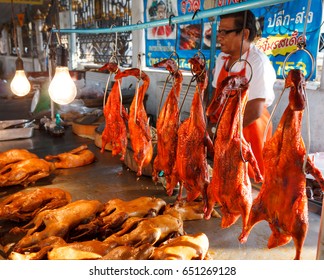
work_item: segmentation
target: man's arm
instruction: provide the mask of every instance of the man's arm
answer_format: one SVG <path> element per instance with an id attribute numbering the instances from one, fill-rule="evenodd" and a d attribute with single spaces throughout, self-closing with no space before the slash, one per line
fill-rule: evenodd
<path id="1" fill-rule="evenodd" d="M 261 98 L 256 98 L 258 99 L 254 99 L 247 102 L 244 114 L 243 121 L 243 127 L 245 127 L 247 126 L 260 117 L 261 117 L 264 107 L 265 103 L 265 99 Z"/>

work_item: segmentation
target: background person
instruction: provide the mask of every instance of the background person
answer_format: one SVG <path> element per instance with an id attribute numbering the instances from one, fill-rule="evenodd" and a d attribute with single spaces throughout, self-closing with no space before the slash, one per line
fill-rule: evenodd
<path id="1" fill-rule="evenodd" d="M 275 71 L 268 57 L 261 51 L 257 48 L 253 42 L 257 34 L 256 21 L 254 14 L 250 10 L 220 16 L 219 30 L 217 32 L 217 41 L 220 46 L 221 52 L 217 58 L 214 71 L 212 84 L 213 88 L 217 87 L 226 76 L 235 74 L 244 75 L 249 79 L 252 74 L 252 78 L 249 84 L 248 100 L 243 117 L 243 134 L 245 138 L 251 145 L 252 150 L 257 160 L 261 173 L 264 174 L 264 168 L 262 156 L 263 142 L 265 129 L 270 116 L 267 107 L 271 105 L 275 97 L 273 88 L 276 78 Z M 268 131 L 267 140 L 272 135 L 272 125 L 270 125 Z M 249 165 L 249 176 L 254 178 L 254 174 L 252 169 Z M 235 62 L 240 58 L 244 60 L 236 64 Z M 244 61 L 247 60 L 251 67 Z"/>

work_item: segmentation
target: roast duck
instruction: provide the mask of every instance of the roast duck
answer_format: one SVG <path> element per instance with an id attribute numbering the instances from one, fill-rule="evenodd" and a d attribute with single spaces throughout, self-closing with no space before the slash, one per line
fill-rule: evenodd
<path id="1" fill-rule="evenodd" d="M 196 233 L 198 234 L 184 235 L 180 236 L 167 240 L 154 250 L 151 259 L 158 260 L 202 260 L 206 258 L 209 247 L 209 241 L 207 236 L 203 233 Z"/>
<path id="2" fill-rule="evenodd" d="M 178 105 L 180 93 L 182 87 L 183 75 L 174 59 L 166 59 L 154 65 L 154 67 L 164 67 L 169 71 L 173 81 L 172 87 L 158 116 L 156 124 L 157 134 L 157 153 L 153 165 L 153 180 L 157 182 L 158 178 L 159 172 L 163 171 L 167 183 L 167 187 L 171 186 L 171 175 L 176 157 L 176 152 L 178 136 L 177 135 L 180 122 L 179 119 L 179 105 Z M 171 195 L 173 190 L 167 189 L 167 194 Z"/>
<path id="3" fill-rule="evenodd" d="M 187 260 L 208 259 L 209 239 L 204 233 L 198 233 L 179 236 L 169 239 L 156 247 L 149 243 L 145 243 L 137 247 L 127 245 L 123 245 L 112 248 L 110 244 L 102 241 L 92 240 L 79 242 L 67 243 L 60 237 L 52 236 L 40 242 L 37 246 L 39 250 L 36 252 L 31 252 L 27 254 L 22 254 L 14 251 L 9 254 L 9 259 L 14 260 L 39 260 L 43 259 L 54 260 L 94 260 L 98 259 L 107 260 Z"/>
<path id="4" fill-rule="evenodd" d="M 108 202 L 104 203 L 103 209 L 98 216 L 93 220 L 88 223 L 80 225 L 73 230 L 70 235 L 72 240 L 78 240 L 82 237 L 87 237 L 98 238 L 102 240 L 106 238 L 113 233 L 120 229 L 120 228 L 127 219 L 131 217 L 153 217 L 158 215 L 163 210 L 167 203 L 163 199 L 152 197 L 140 197 L 129 201 L 125 201 L 118 198 L 109 200 Z"/>
<path id="5" fill-rule="evenodd" d="M 115 75 L 115 79 L 118 80 L 124 77 L 131 76 L 135 76 L 139 80 L 143 81 L 141 85 L 136 92 L 130 107 L 129 119 L 128 123 L 129 135 L 131 144 L 134 154 L 133 156 L 138 168 L 137 173 L 138 176 L 141 176 L 143 167 L 147 166 L 151 162 L 153 155 L 153 149 L 152 142 L 151 129 L 149 124 L 149 120 L 145 109 L 144 102 L 144 98 L 147 90 L 150 84 L 150 80 L 148 75 L 144 72 L 137 68 L 131 68 L 118 73 Z"/>
<path id="6" fill-rule="evenodd" d="M 202 218 L 203 206 L 202 202 L 178 202 L 174 205 L 167 205 L 164 200 L 152 197 L 140 197 L 133 200 L 125 201 L 118 199 L 113 199 L 104 204 L 94 200 L 79 200 L 53 210 L 47 210 L 39 203 L 39 212 L 35 213 L 34 218 L 21 227 L 15 227 L 11 230 L 13 234 L 24 232 L 24 236 L 14 244 L 8 244 L 6 250 L 9 259 L 130 259 L 205 259 L 208 248 L 208 238 L 202 233 L 189 235 L 185 234 L 182 221 Z M 107 225 L 112 227 L 108 237 L 101 239 L 93 235 L 92 239 L 71 241 L 70 235 L 76 227 L 91 224 L 91 221 L 96 220 L 100 215 Z M 21 197 L 11 198 L 21 202 Z M 32 209 L 38 209 L 34 205 Z M 29 197 L 26 193 L 25 198 Z"/>
<path id="7" fill-rule="evenodd" d="M 58 208 L 67 204 L 71 202 L 71 197 L 70 193 L 61 189 L 57 188 L 29 188 L 15 193 L 2 200 L 0 203 L 0 220 L 8 220 L 20 222 L 24 222 L 29 221 L 38 213 L 44 210 Z"/>
<path id="8" fill-rule="evenodd" d="M 207 149 L 212 150 L 213 145 L 206 128 L 206 123 L 203 102 L 204 93 L 208 83 L 207 73 L 204 59 L 197 55 L 189 59 L 194 76 L 193 77 L 196 81 L 196 87 L 193 98 L 189 118 L 180 124 L 178 131 L 178 137 L 175 163 L 173 169 L 170 182 L 167 186 L 167 191 L 171 195 L 177 183 L 180 183 L 179 193 L 177 199 L 181 199 L 183 187 L 186 189 L 186 198 L 188 201 L 192 201 L 204 194 L 210 180 L 209 176 L 207 158 Z"/>
<path id="9" fill-rule="evenodd" d="M 301 134 L 301 127 L 303 112 L 306 104 L 305 91 L 305 80 L 303 75 L 300 70 L 290 70 L 285 81 L 285 88 L 290 88 L 289 99 L 289 103 L 283 114 L 276 130 L 272 138 L 267 141 L 264 146 L 263 153 L 265 168 L 264 181 L 260 190 L 257 196 L 254 200 L 247 225 L 244 229 L 240 237 L 242 243 L 246 242 L 249 234 L 254 225 L 262 220 L 267 221 L 272 232 L 268 241 L 268 249 L 287 244 L 292 238 L 296 249 L 295 259 L 300 259 L 302 249 L 308 228 L 308 200 L 306 194 L 306 173 L 310 174 L 314 177 L 324 191 L 324 179 L 320 171 L 314 165 L 310 157 L 304 158 L 307 156 L 305 146 Z"/>
<path id="10" fill-rule="evenodd" d="M 38 244 L 49 237 L 54 236 L 66 238 L 70 231 L 75 227 L 82 223 L 86 223 L 95 218 L 98 213 L 102 210 L 103 204 L 96 200 L 78 200 L 56 209 L 45 210 L 39 213 L 27 224 L 22 227 L 16 227 L 12 229 L 12 233 L 26 232 L 25 236 L 20 239 L 13 247 L 14 252 L 22 253 L 30 251 L 33 251 L 33 248 L 39 246 Z"/>
<path id="11" fill-rule="evenodd" d="M 25 149 L 11 149 L 0 153 L 0 170 L 9 164 L 18 162 L 24 160 L 32 158 L 38 158 L 38 156 L 36 154 L 32 153 Z"/>
<path id="12" fill-rule="evenodd" d="M 56 169 L 62 169 L 79 167 L 93 163 L 95 160 L 95 156 L 93 152 L 89 150 L 87 145 L 82 145 L 70 151 L 58 154 L 59 155 L 49 155 L 45 156 L 45 160 L 50 161 L 52 161 Z"/>
<path id="13" fill-rule="evenodd" d="M 120 159 L 123 161 L 126 153 L 128 139 L 127 138 L 127 128 L 126 124 L 128 120 L 128 114 L 125 108 L 122 103 L 121 96 L 120 80 L 116 80 L 110 92 L 107 100 L 105 104 L 103 109 L 105 120 L 105 127 L 102 134 L 102 141 L 101 152 L 104 152 L 107 143 L 110 143 L 112 147 L 112 155 L 115 156 L 120 154 Z M 116 75 L 119 71 L 117 63 L 109 62 L 99 69 L 100 71 L 107 70 L 111 73 L 115 73 Z"/>
<path id="14" fill-rule="evenodd" d="M 43 159 L 33 157 L 28 159 L 21 160 L 17 162 L 8 164 L 0 170 L 0 187 L 10 186 L 17 185 L 22 185 L 26 187 L 33 184 L 40 179 L 44 178 L 49 176 L 55 168 L 54 164 Z"/>
<path id="15" fill-rule="evenodd" d="M 216 136 L 214 143 L 214 154 L 212 178 L 210 183 L 207 188 L 207 193 L 205 217 L 209 219 L 211 212 L 216 202 L 221 206 L 222 218 L 221 227 L 226 228 L 235 223 L 241 215 L 244 230 L 246 227 L 252 203 L 252 192 L 251 183 L 248 174 L 247 164 L 250 163 L 253 168 L 256 175 L 256 183 L 263 179 L 250 146 L 243 137 L 242 130 L 242 118 L 241 114 L 244 110 L 247 101 L 248 85 L 246 78 L 239 76 L 228 76 L 221 84 L 206 111 L 208 117 L 214 116 L 218 121 Z"/>

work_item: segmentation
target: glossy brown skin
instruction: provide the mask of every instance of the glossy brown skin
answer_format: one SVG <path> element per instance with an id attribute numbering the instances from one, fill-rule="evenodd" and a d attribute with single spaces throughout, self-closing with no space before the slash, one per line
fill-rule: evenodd
<path id="1" fill-rule="evenodd" d="M 25 252 L 40 242 L 52 236 L 62 237 L 64 239 L 70 231 L 81 223 L 83 223 L 92 219 L 101 211 L 103 206 L 102 203 L 96 200 L 78 200 L 56 209 L 46 210 L 39 213 L 26 225 L 21 228 L 21 230 L 27 230 L 26 235 L 14 246 L 13 251 L 20 253 Z"/>
<path id="2" fill-rule="evenodd" d="M 207 198 L 206 203 L 205 218 L 209 219 L 215 203 L 220 203 L 222 215 L 222 220 L 221 224 L 222 228 L 226 228 L 234 224 L 241 215 L 244 229 L 246 226 L 252 202 L 252 196 L 251 183 L 248 176 L 247 161 L 252 165 L 257 176 L 256 182 L 263 179 L 252 151 L 249 145 L 243 137 L 240 137 L 240 132 L 242 128 L 242 124 L 240 121 L 240 115 L 244 110 L 247 100 L 247 93 L 248 85 L 245 78 L 237 76 L 228 76 L 222 83 L 218 100 L 221 104 L 215 104 L 219 102 L 212 102 L 207 111 L 207 115 L 211 113 L 218 112 L 218 123 L 216 138 L 214 144 L 214 159 L 212 180 L 207 189 Z M 222 114 L 219 114 L 222 110 L 218 110 L 219 106 L 224 110 Z M 240 91 L 236 89 L 239 85 Z"/>
<path id="3" fill-rule="evenodd" d="M 9 196 L 5 199 L 0 202 L 0 220 L 9 220 L 22 222 L 23 221 L 29 221 L 38 213 L 45 210 L 58 208 L 67 204 L 71 202 L 71 195 L 67 192 L 61 189 L 57 188 L 37 188 L 33 189 L 27 189 L 13 194 Z"/>
<path id="4" fill-rule="evenodd" d="M 301 128 L 303 112 L 305 107 L 305 81 L 302 73 L 298 70 L 291 70 L 287 77 L 285 87 L 290 88 L 289 99 L 289 103 L 281 118 L 280 122 L 272 138 L 265 143 L 263 154 L 265 162 L 265 169 L 264 182 L 260 191 L 253 203 L 247 227 L 240 237 L 242 243 L 246 241 L 250 232 L 254 225 L 262 220 L 266 220 L 269 223 L 272 233 L 268 241 L 268 249 L 287 244 L 292 238 L 296 248 L 295 259 L 300 259 L 302 249 L 308 228 L 308 202 L 306 194 L 306 176 L 303 170 L 303 165 L 306 154 L 306 149 L 301 134 Z M 308 157 L 306 167 L 306 172 L 312 174 L 319 183 L 324 191 L 324 179 L 320 172 Z"/>
<path id="5" fill-rule="evenodd" d="M 205 114 L 202 101 L 206 87 L 207 87 L 208 79 L 204 61 L 200 57 L 196 56 L 188 60 L 192 66 L 192 70 L 196 77 L 197 83 L 190 111 L 190 116 L 180 126 L 178 130 L 178 138 L 175 164 L 172 172 L 171 183 L 167 184 L 168 193 L 172 193 L 175 186 L 179 181 L 180 185 L 180 190 L 177 198 L 178 200 L 182 199 L 182 187 L 186 189 L 186 201 L 192 201 L 199 197 L 199 195 L 204 195 L 206 187 L 209 183 L 209 178 L 207 158 L 207 150 L 208 148 L 212 150 L 212 142 L 206 129 Z"/>
<path id="6" fill-rule="evenodd" d="M 127 138 L 127 121 L 129 117 L 124 106 L 123 107 L 122 102 L 120 96 L 120 86 L 121 80 L 116 80 L 109 94 L 105 105 L 103 110 L 105 119 L 105 126 L 104 130 L 102 134 L 102 145 L 101 150 L 102 154 L 105 150 L 106 143 L 110 143 L 112 147 L 112 155 L 115 156 L 120 154 L 120 160 L 124 160 L 126 152 L 128 139 Z M 98 70 L 102 71 L 107 70 L 111 73 L 116 73 L 120 72 L 116 63 L 108 63 Z"/>
<path id="7" fill-rule="evenodd" d="M 162 244 L 158 247 L 154 249 L 153 256 L 152 254 L 151 259 L 156 260 L 201 260 L 205 259 L 208 251 L 209 245 L 209 241 L 207 236 L 203 233 L 197 233 L 199 234 L 185 235 L 176 237 L 168 240 Z"/>
<path id="8" fill-rule="evenodd" d="M 111 245 L 115 247 L 120 246 L 134 246 L 136 247 L 148 243 L 152 245 L 158 242 L 162 242 L 166 240 L 172 234 L 184 235 L 183 225 L 183 221 L 178 218 L 168 214 L 164 214 L 151 218 L 146 218 L 132 217 L 127 220 L 123 225 L 121 230 L 105 239 L 104 242 Z"/>
<path id="9" fill-rule="evenodd" d="M 97 218 L 93 220 L 89 223 L 83 224 L 77 227 L 74 231 L 76 236 L 79 237 L 86 234 L 88 235 L 93 234 L 98 236 L 98 233 L 103 236 L 99 237 L 103 239 L 110 235 L 114 232 L 118 230 L 128 218 L 133 217 L 152 217 L 157 216 L 161 209 L 165 207 L 166 203 L 165 201 L 159 198 L 151 197 L 140 197 L 133 200 L 127 201 L 122 200 L 117 198 L 110 200 L 104 204 L 103 210 Z M 73 239 L 77 239 L 74 236 Z"/>
<path id="10" fill-rule="evenodd" d="M 14 260 L 47 260 L 45 259 L 54 260 L 66 260 L 97 259 L 101 259 L 105 255 L 111 250 L 111 246 L 107 244 L 97 240 L 93 240 L 78 242 L 68 243 L 61 237 L 55 236 L 51 236 L 47 238 L 30 247 L 28 254 L 22 254 L 14 251 L 9 254 L 8 258 Z"/>
<path id="11" fill-rule="evenodd" d="M 49 176 L 55 168 L 54 164 L 43 159 L 37 158 L 31 158 L 23 160 L 14 163 L 8 164 L 0 170 L 0 187 L 16 185 L 22 185 L 26 187 L 33 184 L 40 179 Z"/>
<path id="12" fill-rule="evenodd" d="M 45 156 L 45 160 L 49 161 L 53 161 L 53 163 L 56 169 L 74 168 L 90 164 L 94 162 L 95 160 L 95 156 L 93 152 L 89 150 L 87 145 L 81 145 L 79 147 L 68 152 L 63 153 L 56 155 L 49 155 Z"/>
<path id="13" fill-rule="evenodd" d="M 180 123 L 179 118 L 179 98 L 182 86 L 183 76 L 175 61 L 171 59 L 166 59 L 154 65 L 154 67 L 165 67 L 169 71 L 173 78 L 173 85 L 159 114 L 156 125 L 157 131 L 157 154 L 154 160 L 153 169 L 153 180 L 157 181 L 159 171 L 163 171 L 166 180 L 170 186 L 171 179 L 171 175 L 176 157 L 176 153 L 178 136 L 177 134 Z M 172 190 L 167 189 L 167 194 L 172 195 Z"/>
<path id="14" fill-rule="evenodd" d="M 134 76 L 139 79 L 143 81 L 142 85 L 139 87 L 138 91 L 134 97 L 130 107 L 129 119 L 128 123 L 129 135 L 132 147 L 134 154 L 134 159 L 137 164 L 138 168 L 137 172 L 137 176 L 142 176 L 142 168 L 146 166 L 151 162 L 153 155 L 152 137 L 147 115 L 144 104 L 144 97 L 149 86 L 150 82 L 149 76 L 138 68 L 133 68 L 117 73 L 114 79 L 118 79 L 129 76 Z"/>
<path id="15" fill-rule="evenodd" d="M 0 153 L 0 170 L 8 164 L 15 163 L 22 160 L 33 158 L 38 158 L 38 156 L 37 155 L 32 153 L 25 149 L 11 149 L 4 152 Z"/>
<path id="16" fill-rule="evenodd" d="M 148 260 L 152 254 L 154 250 L 154 248 L 151 244 L 147 243 L 142 245 L 138 247 L 129 246 L 125 245 L 116 247 L 114 248 L 101 259 L 105 260 Z"/>

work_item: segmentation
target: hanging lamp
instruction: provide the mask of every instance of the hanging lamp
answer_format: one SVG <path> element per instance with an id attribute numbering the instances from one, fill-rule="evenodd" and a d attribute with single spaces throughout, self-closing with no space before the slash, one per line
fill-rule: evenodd
<path id="1" fill-rule="evenodd" d="M 49 86 L 49 94 L 51 99 L 56 103 L 61 105 L 65 105 L 71 103 L 75 99 L 77 92 L 76 86 L 69 73 L 69 70 L 67 66 L 68 62 L 68 51 L 64 46 L 60 45 L 57 50 L 57 54 L 55 74 Z"/>

